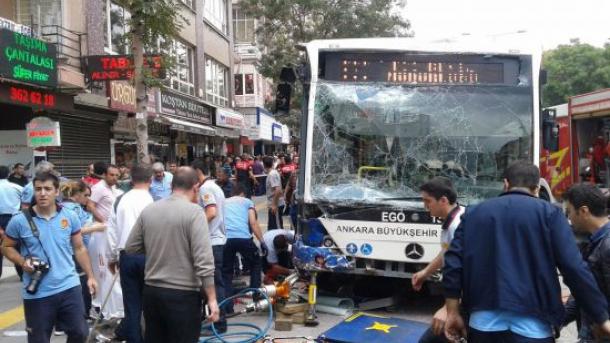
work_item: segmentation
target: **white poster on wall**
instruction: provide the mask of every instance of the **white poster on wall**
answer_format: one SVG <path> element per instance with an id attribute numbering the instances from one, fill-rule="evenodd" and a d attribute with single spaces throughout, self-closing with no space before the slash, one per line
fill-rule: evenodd
<path id="1" fill-rule="evenodd" d="M 2 130 L 0 133 L 0 165 L 5 165 L 11 168 L 16 163 L 21 163 L 25 165 L 27 175 L 29 175 L 33 158 L 33 150 L 27 146 L 26 130 Z"/>

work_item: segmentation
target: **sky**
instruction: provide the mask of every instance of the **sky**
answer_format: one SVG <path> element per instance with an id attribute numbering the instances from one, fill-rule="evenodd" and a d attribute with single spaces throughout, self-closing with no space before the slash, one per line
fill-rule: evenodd
<path id="1" fill-rule="evenodd" d="M 465 33 L 473 36 L 486 35 L 510 35 L 523 30 L 539 38 L 545 50 L 552 49 L 561 44 L 568 44 L 571 38 L 580 38 L 581 42 L 601 47 L 610 40 L 610 0 L 406 0 L 406 5 L 403 11 L 404 15 L 411 23 L 411 28 L 417 38 L 446 38 L 455 37 Z"/>

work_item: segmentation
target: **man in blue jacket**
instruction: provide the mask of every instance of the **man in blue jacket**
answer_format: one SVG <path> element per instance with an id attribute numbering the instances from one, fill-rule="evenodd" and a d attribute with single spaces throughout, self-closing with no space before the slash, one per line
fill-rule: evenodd
<path id="1" fill-rule="evenodd" d="M 566 203 L 566 212 L 574 230 L 578 233 L 587 235 L 589 237 L 587 245 L 583 250 L 583 256 L 596 280 L 600 291 L 605 295 L 607 302 L 610 298 L 610 223 L 607 212 L 607 198 L 599 188 L 592 184 L 584 183 L 574 185 L 567 190 L 563 197 Z M 579 317 L 580 321 L 579 339 L 583 342 L 594 342 L 593 332 L 589 318 L 586 314 L 581 313 Z M 602 342 L 610 342 L 609 338 Z"/>
<path id="2" fill-rule="evenodd" d="M 488 200 L 467 210 L 444 257 L 443 280 L 447 309 L 446 336 L 456 341 L 466 336 L 466 325 L 459 313 L 459 302 L 470 315 L 468 326 L 468 342 L 553 342 L 557 327 L 561 325 L 565 310 L 561 301 L 561 289 L 557 274 L 558 268 L 579 305 L 604 334 L 610 334 L 606 299 L 597 286 L 594 278 L 579 253 L 569 225 L 561 209 L 537 198 L 540 175 L 537 167 L 528 162 L 518 161 L 506 168 L 504 183 L 505 192 L 499 197 Z"/>

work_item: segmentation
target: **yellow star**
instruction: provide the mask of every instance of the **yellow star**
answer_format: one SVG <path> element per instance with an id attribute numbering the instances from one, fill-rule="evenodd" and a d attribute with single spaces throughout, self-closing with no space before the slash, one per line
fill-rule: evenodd
<path id="1" fill-rule="evenodd" d="M 366 328 L 366 330 L 373 330 L 382 331 L 387 334 L 391 333 L 390 332 L 390 329 L 393 328 L 397 327 L 397 325 L 391 325 L 383 324 L 378 322 L 374 322 L 373 326 Z"/>

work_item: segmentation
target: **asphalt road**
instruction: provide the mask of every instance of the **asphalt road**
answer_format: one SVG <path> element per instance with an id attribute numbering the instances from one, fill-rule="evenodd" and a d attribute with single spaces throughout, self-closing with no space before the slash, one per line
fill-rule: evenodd
<path id="1" fill-rule="evenodd" d="M 20 292 L 22 287 L 12 267 L 5 261 L 3 276 L 0 280 L 0 343 L 9 343 L 26 342 L 24 320 Z M 436 309 L 442 304 L 442 299 L 438 296 L 406 293 L 401 296 L 399 304 L 388 309 L 377 311 L 367 311 L 374 314 L 418 321 L 426 323 L 430 321 Z M 268 335 L 275 338 L 288 337 L 309 337 L 314 338 L 342 321 L 345 317 L 322 313 L 318 313 L 319 326 L 315 327 L 307 327 L 294 323 L 292 331 L 274 331 L 273 326 Z M 245 322 L 264 327 L 267 319 L 266 314 L 251 314 L 232 319 L 228 322 Z M 258 217 L 264 232 L 266 230 L 267 212 L 264 202 L 264 198 L 256 198 Z M 575 326 L 573 325 L 562 332 L 562 338 L 557 342 L 576 342 Z M 53 336 L 52 342 L 65 342 L 65 336 Z M 288 217 L 285 217 L 285 228 L 289 227 Z M 296 339 L 289 342 L 302 342 L 304 339 Z"/>

